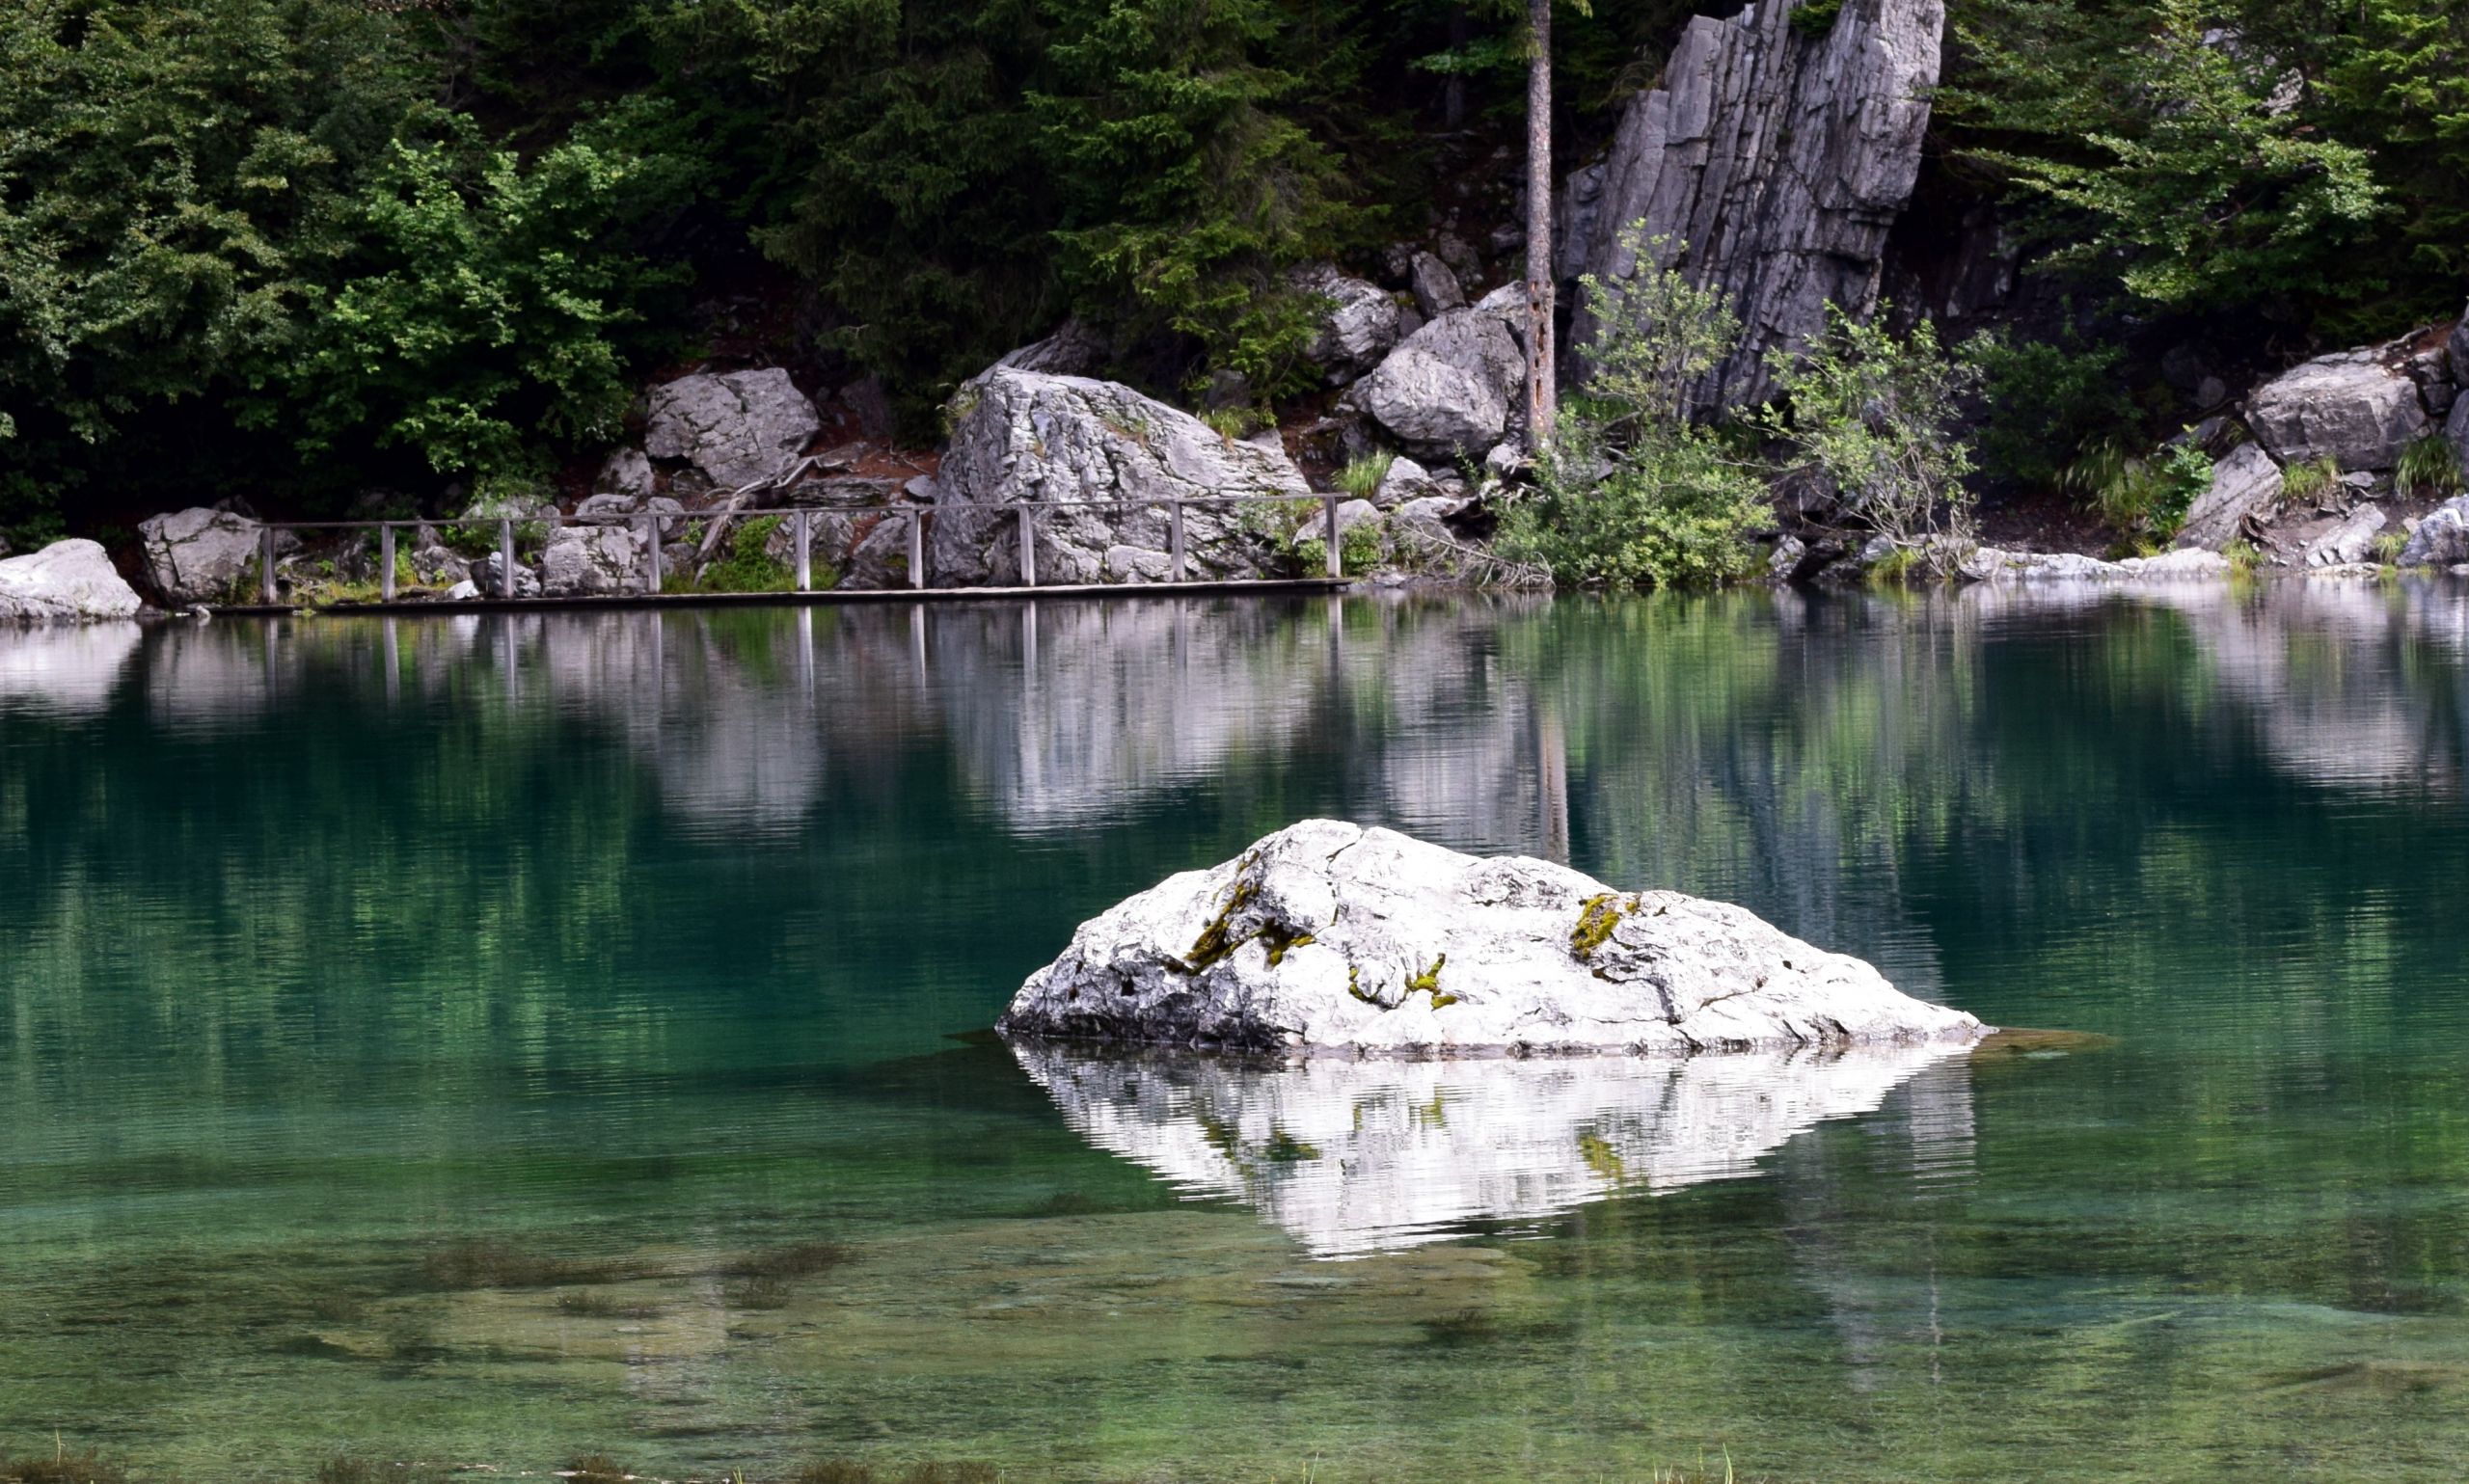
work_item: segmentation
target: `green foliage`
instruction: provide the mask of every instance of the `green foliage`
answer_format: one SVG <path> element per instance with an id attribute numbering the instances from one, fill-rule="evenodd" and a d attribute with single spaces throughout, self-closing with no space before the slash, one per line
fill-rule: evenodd
<path id="1" fill-rule="evenodd" d="M 1382 540 L 1379 526 L 1366 521 L 1343 528 L 1340 541 L 1341 574 L 1349 577 L 1363 575 L 1378 566 L 1382 555 Z M 1326 572 L 1327 549 L 1325 533 L 1315 535 L 1301 534 L 1323 529 L 1316 521 L 1300 527 L 1289 550 L 1295 567 L 1306 576 L 1320 576 Z"/>
<path id="2" fill-rule="evenodd" d="M 2327 455 L 2314 460 L 2287 465 L 2283 472 L 2283 498 L 2290 500 L 2314 500 L 2333 488 L 2342 475 L 2336 461 Z"/>
<path id="3" fill-rule="evenodd" d="M 1198 339 L 1210 365 L 1231 368 L 1271 395 L 1297 388 L 1319 308 L 1279 272 L 1335 239 L 1360 219 L 1344 208 L 1348 191 L 1338 156 L 1275 106 L 1301 86 L 1297 74 L 1261 62 L 1280 24 L 1279 8 L 1265 0 L 1048 0 L 1053 25 L 1044 84 L 1027 96 L 1040 158 L 1060 184 L 1061 215 L 1054 235 L 1063 281 L 1084 299 L 1102 294 L 1125 308 L 1133 330 L 1167 330 Z"/>
<path id="4" fill-rule="evenodd" d="M 616 335 L 641 317 L 637 305 L 665 278 L 622 246 L 622 228 L 656 176 L 638 160 L 571 139 L 523 166 L 511 151 L 482 149 L 464 121 L 438 145 L 393 147 L 351 209 L 356 247 L 335 287 L 313 293 L 314 314 L 297 333 L 269 347 L 251 376 L 255 391 L 241 405 L 248 425 L 286 428 L 304 456 L 320 457 L 367 430 L 378 446 L 407 445 L 442 473 L 518 467 L 535 437 L 577 445 L 612 438 L 633 392 Z"/>
<path id="5" fill-rule="evenodd" d="M 1795 34 L 1807 40 L 1815 41 L 1824 40 L 1831 31 L 1842 10 L 1842 0 L 1805 0 L 1789 14 L 1789 24 Z"/>
<path id="6" fill-rule="evenodd" d="M 2083 347 L 2071 334 L 2060 342 L 2017 341 L 2000 331 L 1978 333 L 1960 347 L 1962 357 L 1979 369 L 1986 411 L 1977 433 L 1982 471 L 2030 489 L 2059 485 L 2064 469 L 2105 438 L 2113 439 L 2136 420 L 2137 410 L 2119 374 L 2124 349 L 2116 344 Z"/>
<path id="7" fill-rule="evenodd" d="M 2211 487 L 2213 460 L 2189 440 L 2165 445 L 2149 457 L 2130 456 L 2116 435 L 2095 439 L 2061 474 L 2061 486 L 2099 512 L 2103 522 L 2132 542 L 2160 545 L 2176 536 L 2194 501 Z"/>
<path id="8" fill-rule="evenodd" d="M 770 516 L 746 520 L 729 532 L 724 555 L 705 569 L 697 585 L 700 591 L 727 593 L 777 592 L 789 589 L 794 576 L 788 564 L 769 553 L 768 545 L 785 524 L 785 517 Z"/>
<path id="9" fill-rule="evenodd" d="M 1597 428 L 1575 410 L 1564 412 L 1554 447 L 1540 466 L 1540 493 L 1508 506 L 1495 544 L 1503 556 L 1547 568 L 1559 586 L 1626 588 L 1708 586 L 1747 577 L 1756 565 L 1749 535 L 1773 523 L 1763 481 L 1710 430 L 1687 425 L 1662 428 L 1614 452 L 1600 443 Z"/>
<path id="10" fill-rule="evenodd" d="M 2434 432 L 2413 442 L 2403 450 L 2395 472 L 2395 489 L 2405 495 L 2441 498 L 2458 494 L 2464 486 L 2463 472 L 2457 453 L 2445 436 Z"/>
<path id="11" fill-rule="evenodd" d="M 1338 472 L 1337 486 L 1356 499 L 1369 499 L 1375 494 L 1389 472 L 1395 461 L 1395 455 L 1385 451 L 1377 451 L 1353 458 Z"/>
<path id="12" fill-rule="evenodd" d="M 2264 556 L 2261 551 L 2243 538 L 2233 538 L 2222 548 L 2222 554 L 2229 563 L 2233 577 L 2238 579 L 2251 579 L 2264 564 Z"/>
<path id="13" fill-rule="evenodd" d="M 2396 564 L 2408 543 L 2409 535 L 2405 530 L 2393 529 L 2381 532 L 2373 540 L 2370 555 L 2376 564 L 2388 566 Z"/>
<path id="14" fill-rule="evenodd" d="M 1728 354 L 1739 337 L 1738 319 L 1719 291 L 1696 289 L 1673 267 L 1686 246 L 1649 238 L 1633 223 L 1620 240 L 1638 266 L 1632 276 L 1609 283 L 1589 274 L 1581 282 L 1587 311 L 1598 329 L 1583 391 L 1563 411 L 1554 443 L 1539 465 L 1540 494 L 1509 506 L 1496 543 L 1504 557 L 1545 567 L 1559 585 L 1613 588 L 1710 585 L 1746 577 L 1755 566 L 1748 536 L 1773 522 L 1762 480 L 1713 431 L 1688 422 L 1686 389 Z"/>
<path id="15" fill-rule="evenodd" d="M 1978 155 L 2007 172 L 2018 186 L 2059 208 L 2050 225 L 2063 238 L 2051 261 L 2116 274 L 2130 296 L 2172 308 L 2220 307 L 2298 292 L 2353 293 L 2359 266 L 2346 252 L 2388 207 L 2368 148 L 2324 134 L 2283 90 L 2304 86 L 2269 49 L 2219 30 L 2218 16 L 2191 0 L 2102 4 L 2097 0 L 1972 0 L 1959 12 L 1958 32 L 1976 73 L 1950 99 L 1994 143 Z"/>
<path id="16" fill-rule="evenodd" d="M 1967 443 L 1953 434 L 1962 402 L 1979 388 L 1980 370 L 1941 350 L 1933 326 L 1924 320 L 1900 341 L 1884 327 L 1885 305 L 1876 323 L 1859 324 L 1830 304 L 1828 329 L 1798 356 L 1777 351 L 1769 358 L 1773 376 L 1787 405 L 1762 410 L 1758 425 L 1787 448 L 1787 473 L 1821 482 L 1845 507 L 1901 545 L 1913 545 L 1940 532 L 1962 543 L 1970 539 L 1972 499 L 1961 481 L 1973 468 Z"/>

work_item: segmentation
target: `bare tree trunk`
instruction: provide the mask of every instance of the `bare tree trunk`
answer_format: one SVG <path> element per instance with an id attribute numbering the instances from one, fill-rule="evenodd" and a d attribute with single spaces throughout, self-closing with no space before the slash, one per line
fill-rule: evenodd
<path id="1" fill-rule="evenodd" d="M 1527 419 L 1530 450 L 1538 457 L 1550 445 L 1557 414 L 1556 361 L 1553 334 L 1555 290 L 1553 258 L 1551 29 L 1551 0 L 1529 0 L 1532 52 L 1529 80 L 1527 244 L 1528 357 Z"/>
<path id="2" fill-rule="evenodd" d="M 1443 86 L 1444 127 L 1452 133 L 1464 126 L 1466 90 L 1463 72 L 1452 71 L 1446 75 Z M 1450 17 L 1448 34 L 1450 50 L 1453 54 L 1462 52 L 1472 36 L 1471 22 L 1463 3 L 1453 7 Z"/>

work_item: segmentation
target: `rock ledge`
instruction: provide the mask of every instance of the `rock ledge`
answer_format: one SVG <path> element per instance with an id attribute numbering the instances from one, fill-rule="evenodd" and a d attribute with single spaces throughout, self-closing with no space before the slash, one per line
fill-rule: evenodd
<path id="1" fill-rule="evenodd" d="M 1324 1050 L 1377 1055 L 1684 1054 L 1711 1050 L 1974 1040 L 1990 1032 L 1974 1016 L 1902 995 L 1866 962 L 1794 940 L 1744 909 L 1669 891 L 1618 892 L 1571 869 L 1528 857 L 1472 857 L 1383 829 L 1314 819 L 1263 838 L 1233 862 L 1175 876 L 1083 925 L 1063 956 L 1028 979 L 997 1025 L 1007 1035 L 1287 1054 Z"/>

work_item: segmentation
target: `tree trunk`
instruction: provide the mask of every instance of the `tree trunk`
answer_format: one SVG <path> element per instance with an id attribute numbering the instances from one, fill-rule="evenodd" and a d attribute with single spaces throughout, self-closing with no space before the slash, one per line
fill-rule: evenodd
<path id="1" fill-rule="evenodd" d="M 1554 300 L 1552 174 L 1551 0 L 1529 0 L 1532 52 L 1529 82 L 1527 246 L 1528 276 L 1527 419 L 1530 451 L 1538 457 L 1550 445 L 1557 414 Z"/>

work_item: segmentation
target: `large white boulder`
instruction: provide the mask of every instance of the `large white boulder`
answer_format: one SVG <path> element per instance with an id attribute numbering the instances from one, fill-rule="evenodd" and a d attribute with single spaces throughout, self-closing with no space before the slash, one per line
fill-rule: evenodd
<path id="1" fill-rule="evenodd" d="M 1522 398 L 1525 355 L 1496 296 L 1478 306 L 1447 311 L 1410 335 L 1349 395 L 1392 435 L 1417 447 L 1474 454 L 1496 445 L 1509 429 Z"/>
<path id="2" fill-rule="evenodd" d="M 2258 439 L 2283 465 L 2330 457 L 2343 471 L 2380 471 L 2395 468 L 2403 449 L 2430 426 L 2416 387 L 2403 368 L 2390 365 L 2376 352 L 2357 351 L 2324 356 L 2303 364 L 2258 388 L 2249 398 L 2246 420 Z"/>
<path id="3" fill-rule="evenodd" d="M 952 403 L 953 432 L 937 476 L 938 512 L 932 527 L 932 580 L 941 585 L 1013 580 L 1018 569 L 1017 511 L 970 508 L 1037 504 L 1035 573 L 1040 582 L 1121 582 L 1170 560 L 1170 500 L 1200 501 L 1222 496 L 1306 496 L 1310 491 L 1298 469 L 1274 442 L 1226 439 L 1194 417 L 1116 383 L 996 366 L 963 386 Z M 1186 505 L 1185 527 L 1189 576 L 1222 578 L 1260 577 L 1263 545 L 1251 537 L 1237 506 Z M 1302 510 L 1300 503 L 1258 508 L 1250 520 L 1266 526 L 1269 509 Z M 1118 548 L 1143 555 L 1107 559 Z"/>
<path id="4" fill-rule="evenodd" d="M 781 473 L 822 428 L 813 405 L 782 368 L 765 368 L 719 374 L 694 374 L 655 388 L 648 393 L 645 450 L 653 459 L 685 460 L 714 490 L 732 490 Z"/>
<path id="5" fill-rule="evenodd" d="M 2460 496 L 2448 500 L 2418 523 L 2397 560 L 2402 566 L 2449 566 L 2469 560 L 2469 496 Z"/>
<path id="6" fill-rule="evenodd" d="M 90 540 L 69 538 L 26 555 L 0 559 L 0 620 L 89 622 L 131 618 L 142 607 L 138 593 L 119 575 L 101 546 Z"/>
<path id="7" fill-rule="evenodd" d="M 194 507 L 147 519 L 139 524 L 140 550 L 147 581 L 170 606 L 226 602 L 238 595 L 255 602 L 256 594 L 237 591 L 259 557 L 261 527 L 258 522 L 231 512 L 204 507 Z M 298 539 L 287 531 L 277 533 L 277 557 L 298 549 Z"/>
<path id="8" fill-rule="evenodd" d="M 1651 1053 L 1975 1039 L 1989 1030 L 1971 1015 L 1902 995 L 1866 962 L 1795 940 L 1742 908 L 1669 891 L 1618 892 L 1569 868 L 1527 857 L 1475 858 L 1384 829 L 1313 819 L 1265 837 L 1233 862 L 1176 876 L 1084 924 L 1064 955 L 1027 980 L 997 1025 L 1008 1035 L 1269 1052 L 1346 1051 L 1402 1055 Z"/>

